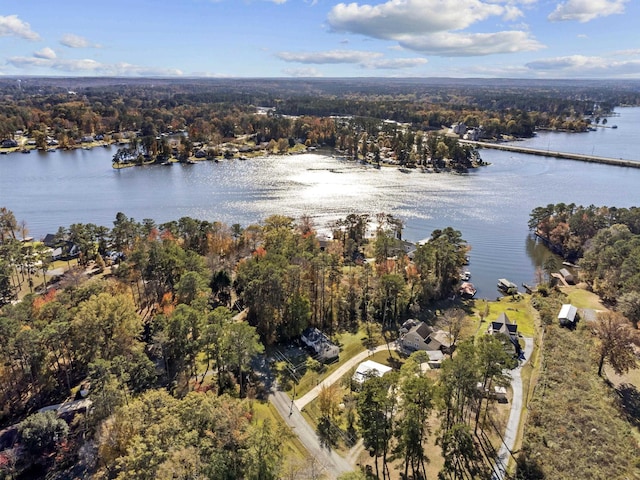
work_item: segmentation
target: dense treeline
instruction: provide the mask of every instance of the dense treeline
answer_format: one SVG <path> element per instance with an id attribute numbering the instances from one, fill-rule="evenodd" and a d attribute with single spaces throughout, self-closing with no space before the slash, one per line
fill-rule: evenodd
<path id="1" fill-rule="evenodd" d="M 22 442 L 34 441 L 39 446 L 16 458 L 11 471 L 38 476 L 37 469 L 64 469 L 79 462 L 80 448 L 96 448 L 82 467 L 108 478 L 150 478 L 167 474 L 174 462 L 213 478 L 275 478 L 280 462 L 277 454 L 279 437 L 269 426 L 252 422 L 249 407 L 239 399 L 261 396 L 261 374 L 253 370 L 250 361 L 268 345 L 297 337 L 306 326 L 317 326 L 330 334 L 345 330 L 355 331 L 361 322 L 390 329 L 409 316 L 418 315 L 424 306 L 454 293 L 467 248 L 459 232 L 450 228 L 434 231 L 429 241 L 417 248 L 413 262 L 405 253 L 400 220 L 388 215 L 350 215 L 331 224 L 332 238 L 318 238 L 311 220 L 272 216 L 259 225 L 239 226 L 186 218 L 158 225 L 151 218 L 139 222 L 119 212 L 111 229 L 91 224 L 76 224 L 57 230 L 55 242 L 70 255 L 72 244 L 79 263 L 54 284 L 43 284 L 41 294 L 27 293 L 19 302 L 5 305 L 0 312 L 0 423 L 5 426 L 26 418 L 19 429 Z M 0 217 L 0 271 L 4 272 L 5 301 L 35 288 L 27 274 L 36 264 L 44 279 L 50 265 L 45 247 L 37 258 L 33 253 L 39 242 L 22 241 L 17 220 L 9 210 L 3 208 Z M 93 404 L 85 417 L 70 424 L 68 432 L 57 420 L 34 413 L 41 407 L 73 397 L 81 400 L 86 394 Z M 207 407 L 199 418 L 188 412 Z M 249 453 L 251 449 L 265 451 L 261 457 Z M 246 319 L 235 314 L 246 307 Z M 153 409 L 165 412 L 161 422 Z M 207 395 L 188 393 L 196 391 L 211 391 Z M 231 423 L 220 424 L 221 415 Z M 374 239 L 367 237 L 373 227 Z"/>
<path id="2" fill-rule="evenodd" d="M 640 318 L 640 207 L 623 208 L 590 206 L 586 207 L 560 203 L 535 208 L 530 215 L 529 227 L 557 253 L 572 262 L 578 262 L 581 268 L 580 275 L 603 300 L 618 307 L 635 325 Z"/>
<path id="3" fill-rule="evenodd" d="M 186 80 L 62 79 L 31 79 L 23 82 L 3 81 L 0 102 L 0 138 L 9 138 L 19 130 L 27 132 L 40 142 L 48 135 L 58 140 L 63 147 L 72 146 L 85 135 L 106 134 L 140 131 L 142 135 L 152 137 L 172 131 L 187 130 L 193 141 L 217 142 L 235 135 L 258 134 L 260 139 L 299 138 L 333 145 L 334 131 L 328 134 L 312 130 L 316 138 L 301 136 L 289 122 L 282 123 L 256 115 L 256 105 L 274 108 L 278 115 L 306 116 L 315 119 L 338 115 L 392 120 L 411 124 L 414 129 L 427 130 L 462 121 L 471 127 L 482 125 L 488 138 L 502 134 L 530 136 L 537 127 L 583 130 L 587 127 L 586 117 L 607 116 L 619 104 L 639 104 L 640 95 L 633 84 L 612 84 L 551 82 L 547 84 L 522 84 L 518 82 L 479 82 L 388 80 L 298 80 Z"/>

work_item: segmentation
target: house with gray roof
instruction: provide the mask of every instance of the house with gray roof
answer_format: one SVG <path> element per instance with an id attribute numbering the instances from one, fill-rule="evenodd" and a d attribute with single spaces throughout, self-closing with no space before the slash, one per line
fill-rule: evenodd
<path id="1" fill-rule="evenodd" d="M 452 342 L 450 336 L 447 332 L 440 330 L 435 330 L 430 326 L 423 322 L 414 326 L 406 333 L 401 337 L 400 342 L 405 349 L 411 351 L 425 350 L 426 351 L 441 351 L 446 354 L 450 351 Z"/>

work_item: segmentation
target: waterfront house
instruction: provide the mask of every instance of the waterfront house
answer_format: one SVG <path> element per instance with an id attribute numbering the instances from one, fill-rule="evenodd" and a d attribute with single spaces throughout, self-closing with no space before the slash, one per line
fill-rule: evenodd
<path id="1" fill-rule="evenodd" d="M 499 316 L 496 320 L 491 322 L 488 328 L 487 333 L 493 335 L 501 333 L 507 335 L 513 342 L 514 338 L 517 341 L 518 334 L 517 331 L 518 326 L 508 318 L 507 314 L 503 312 Z"/>
<path id="2" fill-rule="evenodd" d="M 66 240 L 58 240 L 55 234 L 47 234 L 41 241 L 46 246 L 52 249 L 54 259 L 65 258 L 74 258 L 79 255 L 80 252 L 78 246 L 74 242 Z"/>
<path id="3" fill-rule="evenodd" d="M 502 312 L 496 320 L 491 322 L 488 328 L 487 333 L 491 335 L 497 335 L 502 334 L 504 339 L 503 344 L 506 350 L 510 350 L 512 345 L 516 357 L 520 358 L 523 352 L 519 342 L 519 335 L 517 331 L 517 324 L 513 322 L 508 318 L 507 314 Z"/>
<path id="4" fill-rule="evenodd" d="M 18 144 L 16 140 L 12 139 L 4 139 L 6 140 L 2 140 L 1 144 L 0 144 L 2 148 L 14 148 L 18 146 Z"/>
<path id="5" fill-rule="evenodd" d="M 440 351 L 447 354 L 451 349 L 451 340 L 450 336 L 447 332 L 440 330 L 437 331 L 422 321 L 421 323 L 413 327 L 401 337 L 400 342 L 403 347 L 409 351 L 414 351 L 423 350 L 428 352 L 433 351 Z"/>

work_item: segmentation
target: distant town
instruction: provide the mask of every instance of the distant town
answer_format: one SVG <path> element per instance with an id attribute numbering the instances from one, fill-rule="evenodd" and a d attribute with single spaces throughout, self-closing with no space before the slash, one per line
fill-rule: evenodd
<path id="1" fill-rule="evenodd" d="M 110 227 L 78 222 L 54 227 L 42 238 L 31 237 L 26 220 L 0 205 L 0 477 L 5 478 L 90 478 L 385 479 L 632 478 L 637 470 L 640 322 L 640 207 L 541 203 L 530 207 L 529 239 L 547 253 L 534 282 L 519 285 L 505 275 L 496 276 L 494 298 L 477 298 L 469 255 L 472 247 L 456 227 L 434 228 L 423 242 L 406 241 L 404 220 L 398 215 L 351 213 L 321 229 L 308 214 L 296 219 L 275 211 L 256 224 L 225 223 L 186 216 L 161 223 L 149 218 L 138 221 L 118 211 Z M 484 165 L 475 142 L 498 144 L 535 135 L 540 130 L 576 132 L 615 127 L 615 107 L 640 104 L 640 91 L 636 82 L 544 82 L 429 79 L 269 80 L 28 79 L 18 87 L 9 79 L 0 77 L 0 133 L 2 160 L 18 161 L 28 152 L 78 148 L 111 148 L 113 168 L 208 161 L 251 160 L 253 156 L 319 152 L 376 167 L 461 172 Z"/>

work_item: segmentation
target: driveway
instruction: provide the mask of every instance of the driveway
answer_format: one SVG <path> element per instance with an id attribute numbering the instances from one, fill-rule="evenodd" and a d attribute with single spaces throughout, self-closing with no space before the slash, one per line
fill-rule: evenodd
<path id="1" fill-rule="evenodd" d="M 323 387 L 328 387 L 344 376 L 353 367 L 375 353 L 388 349 L 387 345 L 382 345 L 372 349 L 361 352 L 346 362 L 319 384 L 300 398 L 292 402 L 290 397 L 286 393 L 276 390 L 272 391 L 269 398 L 287 424 L 299 438 L 301 442 L 309 452 L 313 456 L 322 464 L 325 472 L 331 479 L 335 479 L 343 473 L 353 470 L 353 465 L 334 451 L 321 446 L 317 434 L 308 424 L 300 412 L 305 406 L 316 398 Z M 503 442 L 499 450 L 492 480 L 505 480 L 509 458 L 515 445 L 521 418 L 523 403 L 523 389 L 521 373 L 521 368 L 530 360 L 534 347 L 534 338 L 523 337 L 525 345 L 524 354 L 524 359 L 518 367 L 510 371 L 513 396 L 511 403 L 511 410 L 503 438 Z M 396 350 L 395 344 L 390 344 L 389 348 Z"/>
<path id="2" fill-rule="evenodd" d="M 524 360 L 518 367 L 510 371 L 513 396 L 511 404 L 511 408 L 509 417 L 503 438 L 503 442 L 499 450 L 492 480 L 504 480 L 506 475 L 506 471 L 511 453 L 514 448 L 521 417 L 523 404 L 523 389 L 521 373 L 522 366 L 528 362 L 533 352 L 534 346 L 533 338 L 523 337 L 525 343 Z"/>
<path id="3" fill-rule="evenodd" d="M 349 372 L 349 370 L 375 353 L 389 349 L 396 350 L 395 344 L 389 344 L 388 348 L 386 344 L 359 353 L 350 359 L 342 365 L 310 391 L 294 402 L 296 407 L 301 410 L 318 396 L 323 387 L 329 387 Z"/>
<path id="4" fill-rule="evenodd" d="M 328 387 L 340 379 L 359 363 L 375 353 L 388 349 L 387 345 L 382 345 L 370 350 L 366 350 L 353 357 L 343 364 L 319 384 L 303 396 L 294 401 L 284 392 L 277 389 L 277 385 L 270 391 L 269 400 L 275 407 L 285 422 L 289 426 L 308 452 L 320 463 L 327 477 L 334 480 L 339 476 L 354 469 L 351 463 L 356 456 L 357 451 L 362 449 L 361 445 L 356 445 L 352 450 L 349 461 L 334 451 L 321 445 L 318 435 L 301 414 L 301 410 L 309 403 L 315 399 L 323 387 Z M 396 346 L 390 344 L 389 348 L 394 351 Z"/>

